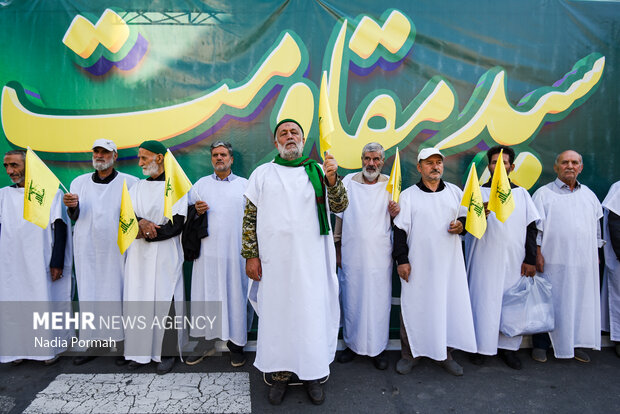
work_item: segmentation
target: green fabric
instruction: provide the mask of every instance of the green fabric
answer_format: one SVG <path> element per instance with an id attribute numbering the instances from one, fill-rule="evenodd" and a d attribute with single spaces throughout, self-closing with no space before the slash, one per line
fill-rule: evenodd
<path id="1" fill-rule="evenodd" d="M 274 160 L 276 164 L 289 167 L 296 167 L 303 166 L 315 191 L 315 200 L 317 205 L 318 217 L 321 235 L 329 235 L 329 225 L 327 213 L 327 208 L 325 200 L 325 193 L 324 174 L 318 162 L 312 159 L 303 156 L 293 160 L 285 160 L 278 154 Z"/>
<path id="2" fill-rule="evenodd" d="M 160 154 L 165 155 L 166 152 L 166 148 L 161 142 L 153 140 L 147 140 L 149 141 L 144 141 L 139 147 L 147 150 L 156 154 Z"/>
<path id="3" fill-rule="evenodd" d="M 278 122 L 275 128 L 274 129 L 274 139 L 276 136 L 276 134 L 279 127 L 281 125 L 284 123 L 291 122 L 295 123 L 300 129 L 303 137 L 304 133 L 304 131 L 301 125 L 295 120 L 290 118 L 286 118 Z"/>

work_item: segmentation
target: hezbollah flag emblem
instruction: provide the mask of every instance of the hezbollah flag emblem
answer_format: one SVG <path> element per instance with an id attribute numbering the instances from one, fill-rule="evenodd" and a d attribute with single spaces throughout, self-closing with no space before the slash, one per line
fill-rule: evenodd
<path id="1" fill-rule="evenodd" d="M 121 200 L 118 234 L 117 242 L 121 255 L 124 253 L 134 240 L 138 233 L 138 225 L 130 196 L 126 185 L 126 181 L 124 179 Z"/>
<path id="2" fill-rule="evenodd" d="M 58 179 L 54 174 L 32 150 L 28 146 L 25 161 L 25 183 L 23 216 L 25 220 L 29 221 L 45 230 L 49 223 L 52 204 L 60 183 Z"/>

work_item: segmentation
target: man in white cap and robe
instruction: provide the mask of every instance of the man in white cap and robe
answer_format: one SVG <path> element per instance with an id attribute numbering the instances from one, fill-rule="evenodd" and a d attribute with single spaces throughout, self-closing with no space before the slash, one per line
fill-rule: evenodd
<path id="1" fill-rule="evenodd" d="M 452 358 L 451 349 L 455 348 L 471 353 L 476 352 L 476 342 L 460 234 L 464 233 L 466 209 L 461 206 L 462 192 L 457 186 L 442 181 L 444 157 L 437 148 L 424 148 L 419 152 L 417 168 L 421 175 L 421 180 L 401 193 L 399 200 L 400 212 L 394 221 L 394 248 L 393 255 L 398 265 L 397 270 L 401 280 L 401 357 L 395 369 L 401 374 L 409 373 L 422 356 L 436 360 L 448 373 L 457 376 L 463 375 L 462 367 Z"/>
<path id="2" fill-rule="evenodd" d="M 536 273 L 536 221 L 539 217 L 530 195 L 525 189 L 510 182 L 515 208 L 509 217 L 503 223 L 497 219 L 493 211 L 487 217 L 487 228 L 480 240 L 468 233 L 466 237 L 466 258 L 470 293 L 478 353 L 472 356 L 472 362 L 477 365 L 482 365 L 485 355 L 494 355 L 499 353 L 500 358 L 512 369 L 521 369 L 522 365 L 516 353 L 521 344 L 522 336 L 510 338 L 499 332 L 503 294 L 517 283 L 520 277 L 533 277 Z M 515 151 L 511 148 L 506 146 L 494 146 L 487 151 L 488 167 L 492 177 L 499 162 L 503 162 L 508 175 L 514 168 Z M 481 187 L 483 201 L 488 203 L 491 187 L 491 179 Z M 498 159 L 502 150 L 502 160 Z"/>
<path id="3" fill-rule="evenodd" d="M 72 181 L 69 193 L 64 194 L 63 201 L 68 208 L 69 217 L 75 222 L 73 233 L 75 270 L 80 311 L 93 313 L 97 322 L 95 330 L 82 328 L 79 336 L 81 340 L 115 340 L 117 344 L 125 338 L 121 327 L 106 328 L 105 324 L 100 324 L 101 318 L 107 319 L 122 316 L 123 282 L 125 256 L 121 254 L 117 244 L 121 197 L 124 181 L 129 189 L 139 180 L 135 177 L 118 171 L 114 168 L 118 155 L 116 144 L 110 139 L 98 139 L 93 144 L 92 164 L 95 171 L 78 176 Z M 90 361 L 107 350 L 89 349 L 82 355 L 76 356 L 73 361 L 76 366 Z M 119 365 L 126 363 L 121 355 L 116 361 Z"/>
<path id="4" fill-rule="evenodd" d="M 0 279 L 3 285 L 0 294 L 0 363 L 12 362 L 15 366 L 27 359 L 43 361 L 47 366 L 57 362 L 60 354 L 66 350 L 73 334 L 72 330 L 67 329 L 53 330 L 40 325 L 32 330 L 34 312 L 38 312 L 41 317 L 50 316 L 50 312 L 71 312 L 71 276 L 72 262 L 71 241 L 67 234 L 69 220 L 62 202 L 62 190 L 48 195 L 29 187 L 33 197 L 53 197 L 48 226 L 44 229 L 24 219 L 25 167 L 26 152 L 22 150 L 10 150 L 4 156 L 4 168 L 13 184 L 0 189 Z M 22 319 L 25 315 L 28 319 L 26 324 Z"/>
<path id="5" fill-rule="evenodd" d="M 157 373 L 162 375 L 172 370 L 175 360 L 175 355 L 182 350 L 184 330 L 176 326 L 152 325 L 151 320 L 164 321 L 166 317 L 183 319 L 184 313 L 183 254 L 180 236 L 187 213 L 187 195 L 180 198 L 172 207 L 173 221 L 164 216 L 164 189 L 165 185 L 164 158 L 167 150 L 159 141 L 144 141 L 140 146 L 138 154 L 139 165 L 148 178 L 138 181 L 129 191 L 135 214 L 138 220 L 139 234 L 127 250 L 124 290 L 125 316 L 146 316 L 148 329 L 125 329 L 125 358 L 130 360 L 129 369 L 136 369 L 153 361 L 157 363 Z"/>
<path id="6" fill-rule="evenodd" d="M 399 212 L 399 205 L 391 199 L 391 194 L 385 189 L 389 177 L 380 173 L 385 161 L 384 148 L 378 143 L 373 142 L 365 145 L 362 151 L 362 171 L 344 176 L 343 183 L 346 188 L 349 201 L 347 209 L 336 217 L 335 234 L 337 257 L 341 255 L 341 270 L 339 274 L 343 312 L 343 338 L 347 347 L 338 357 L 338 362 L 345 363 L 352 361 L 357 355 L 366 355 L 372 357 L 374 366 L 382 371 L 388 367 L 388 360 L 385 352 L 389 339 L 389 327 L 392 293 L 392 220 Z"/>
<path id="7" fill-rule="evenodd" d="M 546 353 L 552 342 L 555 358 L 574 358 L 581 362 L 590 362 L 590 357 L 583 348 L 600 350 L 601 341 L 601 325 L 598 251 L 600 236 L 600 220 L 603 215 L 601 205 L 595 194 L 586 186 L 578 182 L 577 178 L 583 169 L 583 161 L 580 154 L 572 150 L 567 150 L 557 155 L 554 166 L 557 179 L 538 189 L 532 197 L 540 215 L 540 220 L 536 223 L 539 233 L 537 241 L 537 271 L 545 275 L 551 281 L 555 323 L 555 329 L 548 334 L 533 334 L 533 343 L 532 358 L 539 362 L 545 362 L 547 358 Z"/>
<path id="8" fill-rule="evenodd" d="M 209 325 L 191 327 L 190 336 L 199 340 L 193 355 L 187 357 L 185 361 L 187 365 L 195 365 L 204 359 L 210 352 L 208 340 L 219 338 L 225 341 L 230 353 L 230 359 L 232 367 L 242 367 L 246 360 L 243 348 L 247 344 L 248 316 L 247 288 L 249 280 L 245 273 L 245 259 L 239 254 L 241 250 L 241 231 L 245 201 L 244 193 L 247 186 L 248 180 L 234 174 L 231 169 L 234 159 L 231 143 L 216 140 L 210 147 L 211 159 L 214 173 L 198 180 L 191 189 L 189 196 L 190 210 L 193 205 L 197 216 L 188 219 L 184 239 L 191 233 L 201 233 L 200 244 L 192 271 L 191 300 L 192 314 L 197 316 L 209 306 L 208 302 L 218 302 L 222 303 L 221 326 L 221 333 L 212 332 Z"/>
<path id="9" fill-rule="evenodd" d="M 281 403 L 293 374 L 306 384 L 308 396 L 313 404 L 322 404 L 325 396 L 320 379 L 327 376 L 336 351 L 340 312 L 338 298 L 335 249 L 329 221 L 329 211 L 343 212 L 348 204 L 345 189 L 337 175 L 337 163 L 333 156 L 326 154 L 323 166 L 303 155 L 304 137 L 303 128 L 295 119 L 283 119 L 277 125 L 274 132 L 274 144 L 279 153 L 272 162 L 257 167 L 250 177 L 246 193 L 247 203 L 244 215 L 242 255 L 246 258 L 246 273 L 251 278 L 250 299 L 255 301 L 259 320 L 255 366 L 262 372 L 275 373 L 269 395 L 270 404 L 277 405 Z"/>

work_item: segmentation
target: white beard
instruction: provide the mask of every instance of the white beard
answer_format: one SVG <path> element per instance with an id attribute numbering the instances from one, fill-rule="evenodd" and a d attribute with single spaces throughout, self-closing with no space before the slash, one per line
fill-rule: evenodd
<path id="1" fill-rule="evenodd" d="M 298 143 L 293 141 L 291 141 L 295 143 L 295 147 L 290 149 L 285 148 L 286 144 L 290 141 L 288 141 L 283 145 L 278 144 L 278 150 L 281 158 L 285 160 L 293 160 L 298 158 L 302 155 L 303 151 L 303 143 L 301 142 Z"/>
<path id="2" fill-rule="evenodd" d="M 142 168 L 144 176 L 152 176 L 158 172 L 159 168 L 159 167 L 155 160 L 152 161 L 152 162 Z"/>
<path id="3" fill-rule="evenodd" d="M 108 162 L 102 161 L 97 161 L 93 159 L 92 163 L 93 167 L 96 171 L 103 171 L 113 166 L 114 165 L 114 161 L 113 159 Z"/>
<path id="4" fill-rule="evenodd" d="M 367 170 L 367 168 L 363 168 L 362 171 L 362 173 L 364 177 L 367 181 L 372 182 L 376 180 L 380 174 L 380 170 L 376 168 L 374 172 L 370 171 Z"/>

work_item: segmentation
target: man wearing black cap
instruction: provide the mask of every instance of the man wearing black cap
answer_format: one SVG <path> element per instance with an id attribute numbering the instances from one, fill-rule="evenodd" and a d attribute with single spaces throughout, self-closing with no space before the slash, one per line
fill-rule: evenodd
<path id="1" fill-rule="evenodd" d="M 138 180 L 136 177 L 119 172 L 113 167 L 118 156 L 116 144 L 110 139 L 98 139 L 93 143 L 92 165 L 96 172 L 80 175 L 72 181 L 69 193 L 64 194 L 63 201 L 68 208 L 69 217 L 75 221 L 73 234 L 75 271 L 81 312 L 93 312 L 97 321 L 101 317 L 109 317 L 122 314 L 122 302 L 124 263 L 124 255 L 121 256 L 117 243 L 121 196 L 124 180 L 130 189 Z M 106 340 L 110 338 L 117 342 L 124 340 L 123 329 L 106 329 L 102 326 L 96 330 L 80 329 L 80 340 Z M 101 349 L 89 349 L 85 354 L 75 357 L 73 361 L 74 365 L 81 365 L 95 358 L 99 354 L 106 351 Z M 116 360 L 119 365 L 126 361 L 121 357 Z"/>
<path id="2" fill-rule="evenodd" d="M 308 394 L 313 404 L 321 404 L 325 398 L 320 379 L 327 376 L 336 351 L 339 317 L 338 288 L 334 241 L 330 233 L 329 212 L 343 212 L 348 204 L 345 189 L 337 175 L 338 164 L 332 155 L 326 155 L 323 166 L 303 155 L 304 133 L 300 124 L 291 118 L 279 122 L 274 131 L 274 144 L 279 153 L 272 162 L 261 165 L 251 175 L 245 195 L 247 202 L 244 214 L 242 256 L 246 258 L 246 273 L 251 279 L 250 298 L 259 316 L 257 347 L 255 366 L 263 372 L 272 373 L 274 382 L 269 393 L 269 403 L 277 405 L 282 402 L 287 386 L 294 374 L 306 384 Z"/>
<path id="3" fill-rule="evenodd" d="M 135 305 L 134 311 L 125 312 L 130 316 L 147 314 L 148 324 L 152 323 L 151 318 L 161 321 L 167 317 L 184 316 L 182 307 L 184 298 L 182 273 L 183 255 L 180 237 L 187 212 L 187 196 L 182 197 L 172 208 L 173 220 L 171 221 L 164 217 L 164 157 L 167 149 L 159 141 L 145 141 L 140 145 L 138 155 L 139 165 L 148 178 L 137 182 L 129 191 L 139 227 L 139 232 L 137 238 L 128 249 L 125 267 L 124 300 L 126 310 Z M 177 349 L 181 349 L 181 329 L 177 332 L 172 329 L 149 325 L 149 329 L 128 329 L 125 334 L 125 358 L 131 361 L 128 368 L 135 369 L 152 361 L 158 362 L 157 373 L 164 374 L 170 371 L 174 365 Z M 150 311 L 146 305 L 150 303 Z"/>

